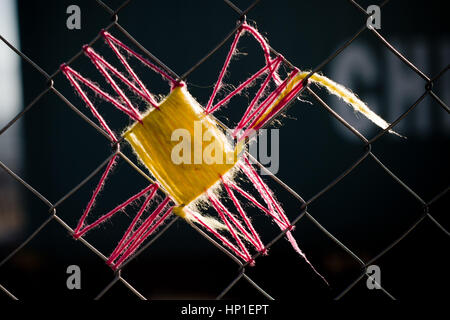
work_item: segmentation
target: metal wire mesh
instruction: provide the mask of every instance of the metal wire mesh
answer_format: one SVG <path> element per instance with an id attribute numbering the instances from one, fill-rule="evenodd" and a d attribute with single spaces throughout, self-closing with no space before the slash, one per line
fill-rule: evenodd
<path id="1" fill-rule="evenodd" d="M 292 221 L 293 225 L 298 224 L 301 220 L 308 219 L 331 240 L 359 264 L 361 272 L 359 276 L 346 286 L 335 298 L 340 299 L 356 286 L 356 284 L 367 276 L 367 267 L 373 264 L 393 248 L 427 218 L 449 237 L 449 232 L 433 217 L 430 206 L 449 192 L 450 187 L 446 188 L 429 200 L 424 199 L 403 181 L 375 155 L 372 149 L 372 144 L 393 129 L 411 112 L 420 106 L 420 102 L 428 95 L 449 114 L 450 109 L 440 97 L 434 92 L 433 87 L 448 70 L 450 65 L 434 76 L 428 76 L 406 58 L 375 29 L 367 27 L 366 20 L 368 16 L 367 11 L 355 1 L 349 0 L 351 4 L 361 11 L 361 21 L 363 25 L 355 32 L 353 36 L 315 68 L 311 71 L 311 75 L 322 70 L 327 64 L 338 56 L 359 37 L 367 29 L 393 54 L 423 80 L 424 86 L 423 94 L 387 128 L 381 131 L 372 138 L 367 138 L 346 121 L 339 115 L 308 86 L 300 93 L 307 94 L 318 102 L 333 118 L 363 142 L 360 155 L 353 163 L 321 190 L 309 199 L 305 200 L 297 193 L 275 176 L 267 171 L 271 178 L 295 197 L 301 204 L 301 213 Z M 423 212 L 419 219 L 383 250 L 367 261 L 357 255 L 315 219 L 307 208 L 314 202 L 319 201 L 320 198 L 354 170 L 366 159 L 371 159 L 405 190 L 422 206 Z M 0 268 L 40 233 L 44 232 L 50 222 L 55 221 L 72 234 L 72 229 L 58 214 L 58 207 L 97 174 L 113 156 L 117 155 L 147 179 L 151 179 L 142 171 L 123 153 L 113 146 L 111 155 L 82 181 L 55 203 L 51 202 L 41 193 L 1 162 L 0 167 L 16 180 L 30 191 L 48 207 L 49 217 L 12 252 L 0 262 Z M 40 100 L 49 93 L 54 93 L 70 108 L 90 125 L 107 138 L 107 134 L 66 98 L 55 86 L 55 77 L 59 74 L 60 69 L 51 74 L 45 71 L 30 58 L 12 45 L 0 35 L 0 39 L 29 65 L 38 71 L 46 80 L 46 88 L 41 92 L 16 116 L 0 130 L 0 135 L 4 133 Z M 96 1 L 111 16 L 112 22 L 103 29 L 108 30 L 113 29 L 123 35 L 162 68 L 178 79 L 185 79 L 226 43 L 236 30 L 234 29 L 214 48 L 180 77 L 132 37 L 118 22 L 118 15 L 132 0 L 124 1 L 118 8 L 113 9 L 100 0 Z M 258 284 L 249 277 L 246 272 L 247 265 L 243 264 L 231 255 L 228 250 L 214 240 L 201 230 L 195 227 L 200 234 L 237 263 L 238 267 L 237 274 L 228 286 L 218 293 L 217 299 L 222 299 L 239 281 L 246 281 L 268 299 L 273 299 L 264 286 Z M 134 294 L 141 299 L 147 299 L 137 289 L 128 283 L 119 270 L 115 274 L 111 282 L 100 292 L 96 298 L 100 298 L 113 287 L 115 283 L 121 282 Z M 257 0 L 244 10 L 240 9 L 231 0 L 224 0 L 231 10 L 234 10 L 238 21 L 251 12 L 261 0 Z M 137 252 L 136 256 L 153 244 L 155 240 L 170 228 L 178 218 L 174 218 L 155 237 Z M 78 240 L 103 260 L 108 260 L 105 256 L 85 239 L 81 238 Z M 278 235 L 266 245 L 268 249 L 284 237 L 286 230 Z M 13 292 L 0 284 L 0 290 L 13 299 L 17 299 Z M 66 62 L 69 66 L 83 54 L 81 50 Z M 390 298 L 395 299 L 387 290 L 381 288 L 382 292 Z M 96 36 L 88 45 L 93 45 L 100 37 Z M 380 4 L 381 9 L 389 1 L 385 1 Z M 273 54 L 279 54 L 273 49 Z"/>

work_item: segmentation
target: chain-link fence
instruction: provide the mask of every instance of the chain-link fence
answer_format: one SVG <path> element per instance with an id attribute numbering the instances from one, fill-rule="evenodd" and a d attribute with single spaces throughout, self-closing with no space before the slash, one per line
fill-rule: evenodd
<path id="1" fill-rule="evenodd" d="M 385 129 L 369 138 L 364 135 L 337 113 L 334 108 L 321 98 L 313 87 L 307 86 L 298 95 L 306 96 L 322 107 L 337 122 L 362 142 L 359 154 L 351 165 L 341 172 L 324 187 L 305 201 L 299 194 L 276 176 L 267 171 L 272 182 L 279 185 L 299 202 L 300 211 L 292 222 L 293 226 L 307 220 L 315 226 L 341 250 L 358 264 L 360 273 L 354 280 L 342 287 L 334 288 L 337 294 L 333 298 L 340 299 L 368 277 L 367 268 L 375 264 L 425 221 L 430 221 L 436 226 L 436 232 L 442 232 L 449 237 L 449 232 L 433 216 L 433 205 L 447 195 L 450 189 L 448 186 L 430 199 L 425 199 L 410 187 L 389 167 L 375 153 L 372 149 L 373 144 L 388 134 L 391 129 L 395 129 L 414 110 L 421 107 L 421 102 L 428 96 L 444 111 L 447 118 L 450 110 L 446 103 L 435 92 L 435 86 L 449 69 L 449 64 L 436 75 L 427 75 L 403 55 L 376 29 L 368 27 L 366 22 L 369 16 L 365 8 L 355 1 L 342 1 L 342 5 L 352 6 L 361 12 L 351 17 L 360 21 L 361 27 L 342 45 L 312 70 L 311 74 L 320 72 L 332 61 L 342 53 L 364 34 L 368 33 L 420 78 L 422 79 L 424 88 L 418 99 Z M 403 189 L 412 196 L 412 200 L 422 207 L 422 214 L 406 231 L 398 230 L 398 237 L 383 250 L 369 258 L 361 257 L 345 245 L 345 237 L 336 236 L 315 218 L 309 208 L 314 204 L 321 201 L 322 197 L 342 181 L 346 177 L 367 161 L 371 161 L 378 166 Z M 113 144 L 111 154 L 94 170 L 55 203 L 49 199 L 1 161 L 0 167 L 48 207 L 48 218 L 15 249 L 5 257 L 1 257 L 0 268 L 7 263 L 31 241 L 38 235 L 45 234 L 47 228 L 53 220 L 72 234 L 73 230 L 58 211 L 62 204 L 103 170 L 110 159 L 116 155 L 146 179 L 152 181 L 127 155 Z M 237 28 L 232 29 L 223 40 L 183 74 L 178 76 L 168 65 L 163 63 L 164 57 L 158 58 L 136 40 L 119 22 L 118 18 L 132 0 L 125 1 L 114 9 L 102 1 L 97 0 L 97 4 L 111 16 L 111 23 L 104 26 L 104 30 L 119 34 L 176 79 L 185 80 L 217 52 L 229 43 Z M 24 109 L 0 130 L 0 136 L 4 133 L 35 106 L 39 101 L 49 94 L 55 95 L 87 123 L 101 134 L 108 138 L 104 131 L 81 110 L 82 102 L 74 103 L 58 90 L 58 84 L 55 80 L 60 73 L 59 69 L 51 74 L 44 70 L 28 56 L 1 37 L 2 42 L 22 58 L 23 63 L 35 69 L 45 78 L 46 88 L 27 104 Z M 246 282 L 268 299 L 278 298 L 270 294 L 271 288 L 247 275 L 249 267 L 233 257 L 225 248 L 200 229 L 194 228 L 206 240 L 210 242 L 237 264 L 237 273 L 229 284 L 217 292 L 218 300 L 224 297 L 239 283 Z M 99 292 L 96 298 L 100 298 L 120 282 L 140 299 L 147 299 L 140 291 L 139 286 L 131 285 L 122 273 L 128 262 L 121 269 L 115 272 L 110 283 Z M 264 1 L 254 1 L 245 9 L 238 8 L 232 1 L 223 0 L 233 13 L 238 24 L 245 17 L 250 17 L 253 10 Z M 179 219 L 175 217 L 165 226 L 133 256 L 133 260 L 151 246 L 165 233 L 174 226 Z M 107 257 L 95 246 L 81 237 L 79 241 L 102 260 L 106 261 Z M 265 245 L 268 250 L 286 236 L 285 231 L 277 235 Z M 13 299 L 22 298 L 14 294 L 14 288 L 0 285 L 0 290 Z M 74 64 L 84 53 L 81 49 L 77 54 L 66 61 L 68 65 Z M 395 299 L 395 295 L 382 287 L 380 291 L 390 298 Z M 102 37 L 97 36 L 88 43 L 92 46 Z M 448 242 L 440 244 L 444 253 L 448 246 Z M 385 1 L 379 5 L 382 13 L 384 6 L 390 1 Z M 257 263 L 254 268 L 258 268 L 258 255 L 255 255 Z M 278 55 L 277 51 L 271 48 L 273 54 Z M 441 148 L 446 148 L 445 141 Z M 326 41 L 327 35 L 322 37 Z M 352 201 L 350 198 L 343 201 Z M 303 31 L 309 27 L 304 26 Z"/>

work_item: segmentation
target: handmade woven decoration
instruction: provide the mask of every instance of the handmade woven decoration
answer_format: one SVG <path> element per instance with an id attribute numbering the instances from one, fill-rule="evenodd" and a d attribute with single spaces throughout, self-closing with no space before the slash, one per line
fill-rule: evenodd
<path id="1" fill-rule="evenodd" d="M 282 111 L 300 92 L 308 82 L 303 80 L 310 74 L 294 67 L 283 80 L 277 72 L 285 61 L 282 55 L 273 56 L 265 39 L 255 28 L 243 21 L 238 29 L 207 105 L 203 108 L 190 94 L 185 83 L 176 79 L 163 69 L 143 57 L 107 32 L 102 30 L 101 35 L 125 68 L 127 76 L 120 72 L 90 47 L 84 46 L 85 53 L 118 95 L 114 97 L 64 63 L 60 68 L 114 143 L 118 144 L 119 140 L 95 107 L 82 87 L 89 88 L 99 97 L 107 101 L 129 116 L 135 122 L 121 134 L 131 146 L 141 164 L 146 167 L 155 182 L 95 221 L 87 225 L 86 220 L 97 196 L 117 159 L 117 154 L 111 158 L 74 232 L 74 237 L 79 238 L 140 198 L 145 197 L 140 209 L 107 261 L 115 271 L 174 213 L 191 223 L 198 224 L 219 241 L 236 256 L 250 265 L 254 264 L 253 256 L 256 252 L 267 254 L 266 249 L 244 208 L 250 204 L 271 219 L 285 234 L 292 247 L 300 254 L 316 273 L 325 280 L 314 268 L 299 247 L 291 232 L 293 227 L 274 195 L 256 171 L 245 150 L 245 141 Z M 266 63 L 261 69 L 239 85 L 221 100 L 215 103 L 216 96 L 222 87 L 222 82 L 240 38 L 244 34 L 249 34 L 255 38 L 262 48 Z M 219 123 L 212 114 L 245 89 L 255 84 L 256 80 L 263 81 L 231 135 L 234 143 L 227 136 Z M 351 91 L 322 75 L 313 73 L 308 80 L 325 88 L 331 93 L 341 98 L 356 111 L 361 113 L 377 125 L 385 129 L 389 124 L 373 112 Z M 170 83 L 171 91 L 162 101 L 158 102 L 127 62 L 131 56 L 160 75 Z M 172 159 L 178 143 L 172 138 L 175 130 L 181 130 L 194 137 L 197 131 L 208 132 L 209 140 L 191 141 L 193 153 L 189 158 L 193 158 L 192 163 L 179 163 Z M 117 80 L 143 102 L 147 109 L 143 114 L 118 85 Z M 243 177 L 255 190 L 248 190 L 233 178 L 237 175 Z M 166 194 L 162 200 L 157 200 L 155 196 L 158 189 Z M 152 212 L 147 212 L 151 202 L 157 206 Z M 215 210 L 216 215 L 207 215 L 206 211 Z M 212 152 L 204 152 L 213 145 Z M 225 194 L 228 206 L 223 199 Z"/>

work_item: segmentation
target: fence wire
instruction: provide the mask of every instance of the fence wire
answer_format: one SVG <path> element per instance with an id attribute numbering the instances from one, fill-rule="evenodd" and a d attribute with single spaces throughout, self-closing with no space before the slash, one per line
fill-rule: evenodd
<path id="1" fill-rule="evenodd" d="M 322 100 L 310 86 L 306 86 L 299 94 L 308 94 L 334 118 L 362 142 L 361 153 L 354 162 L 332 181 L 308 200 L 304 200 L 301 196 L 263 166 L 253 159 L 273 180 L 292 195 L 301 203 L 300 214 L 291 222 L 294 226 L 303 219 L 308 219 L 322 232 L 360 265 L 360 275 L 345 287 L 334 299 L 339 299 L 343 297 L 363 279 L 368 276 L 367 267 L 373 264 L 405 238 L 426 219 L 432 222 L 437 228 L 450 237 L 450 233 L 430 214 L 430 206 L 450 191 L 450 185 L 429 200 L 424 199 L 404 182 L 373 153 L 371 145 L 396 127 L 408 114 L 418 107 L 425 97 L 429 96 L 449 114 L 450 110 L 446 104 L 433 90 L 433 86 L 450 69 L 449 64 L 437 74 L 431 77 L 427 75 L 405 57 L 375 29 L 368 27 L 366 21 L 370 16 L 362 6 L 353 0 L 347 0 L 361 12 L 361 27 L 341 46 L 310 72 L 307 78 L 321 70 L 340 54 L 366 31 L 370 32 L 405 65 L 423 79 L 424 91 L 414 103 L 386 128 L 371 138 L 367 138 L 335 112 L 327 103 Z M 340 182 L 367 159 L 371 159 L 405 190 L 423 207 L 423 213 L 414 223 L 383 250 L 367 261 L 360 257 L 316 220 L 307 208 Z M 152 180 L 124 154 L 117 147 L 118 143 L 113 145 L 111 155 L 82 181 L 55 203 L 50 202 L 46 197 L 0 161 L 0 167 L 48 206 L 49 217 L 14 250 L 0 262 L 0 268 L 48 226 L 51 221 L 55 221 L 73 235 L 73 230 L 58 214 L 59 206 L 103 169 L 110 159 L 116 154 L 146 179 Z M 227 42 L 234 34 L 243 18 L 251 12 L 261 1 L 257 0 L 244 10 L 240 9 L 231 0 L 223 0 L 236 14 L 238 26 L 229 32 L 227 36 L 181 76 L 178 75 L 154 55 L 141 45 L 118 21 L 119 14 L 132 0 L 125 1 L 116 9 L 111 8 L 101 0 L 95 0 L 111 17 L 111 23 L 103 28 L 107 31 L 113 29 L 119 32 L 162 68 L 177 79 L 184 80 Z M 0 130 L 0 135 L 4 134 L 14 123 L 25 115 L 37 102 L 50 93 L 54 94 L 85 121 L 108 139 L 111 139 L 106 132 L 91 120 L 65 97 L 55 86 L 55 78 L 60 72 L 60 68 L 50 75 L 31 59 L 0 35 L 0 39 L 12 50 L 45 78 L 46 88 L 35 97 L 28 105 Z M 217 299 L 222 299 L 239 281 L 245 281 L 269 300 L 274 299 L 263 286 L 252 280 L 246 273 L 247 264 L 240 263 L 229 251 L 193 224 L 194 229 L 231 259 L 238 265 L 236 275 L 232 281 L 217 295 Z M 98 300 L 118 282 L 123 283 L 134 295 L 143 300 L 147 299 L 122 276 L 122 269 L 133 259 L 150 246 L 176 222 L 179 217 L 175 217 L 118 270 L 109 284 L 96 296 Z M 83 238 L 79 238 L 80 242 L 92 252 L 103 260 L 108 260 L 97 248 Z M 287 230 L 279 234 L 266 245 L 266 250 L 283 238 Z M 12 291 L 0 284 L 0 290 L 13 299 L 18 299 Z M 81 50 L 67 61 L 68 66 L 84 54 Z M 392 300 L 396 298 L 381 286 L 381 291 Z M 100 39 L 99 34 L 89 43 L 90 47 Z M 378 5 L 382 8 L 390 1 L 384 1 Z M 279 55 L 275 49 L 270 48 L 274 54 Z M 252 258 L 256 259 L 261 253 L 257 253 Z"/>

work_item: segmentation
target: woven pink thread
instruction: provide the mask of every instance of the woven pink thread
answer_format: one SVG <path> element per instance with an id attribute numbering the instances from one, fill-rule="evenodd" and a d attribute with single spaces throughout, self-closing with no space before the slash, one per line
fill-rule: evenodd
<path id="1" fill-rule="evenodd" d="M 173 207 L 169 208 L 166 212 L 141 238 L 126 251 L 114 265 L 113 268 L 114 270 L 118 269 L 123 262 L 130 257 L 145 240 L 147 238 L 165 221 L 172 212 L 173 208 Z"/>
<path id="2" fill-rule="evenodd" d="M 277 105 L 277 106 L 270 111 L 259 123 L 252 128 L 254 130 L 258 130 L 268 122 L 271 118 L 288 104 L 304 86 L 304 82 L 299 82 Z"/>
<path id="3" fill-rule="evenodd" d="M 268 70 L 270 71 L 268 75 L 247 108 L 243 116 L 234 130 L 232 135 L 235 137 L 239 134 L 239 141 L 245 138 L 253 132 L 260 129 L 264 125 L 278 112 L 287 105 L 303 87 L 303 82 L 297 85 L 267 114 L 265 114 L 276 99 L 282 92 L 289 82 L 299 71 L 296 67 L 283 82 L 277 72 L 279 67 L 284 59 L 280 54 L 276 58 L 272 59 L 270 55 L 270 48 L 262 35 L 254 28 L 244 22 L 237 31 L 218 78 L 205 109 L 205 113 L 209 114 L 216 111 L 233 97 L 239 93 L 264 74 Z M 250 77 L 215 105 L 213 105 L 214 100 L 222 85 L 223 79 L 237 46 L 239 40 L 244 32 L 248 32 L 255 38 L 262 48 L 266 62 L 266 65 Z M 258 105 L 259 100 L 266 89 L 272 78 L 277 86 L 277 88 L 271 92 L 265 100 Z"/>
<path id="4" fill-rule="evenodd" d="M 230 62 L 231 58 L 235 51 L 237 44 L 238 41 L 240 37 L 242 30 L 243 29 L 239 28 L 232 43 L 230 50 L 227 56 L 221 71 L 218 79 L 209 100 L 205 110 L 206 113 L 209 113 L 213 102 L 216 95 L 220 87 L 221 87 L 223 78 Z"/>
<path id="5" fill-rule="evenodd" d="M 134 56 L 141 62 L 170 81 L 172 88 L 183 85 L 170 76 L 163 70 L 147 60 L 106 32 L 102 32 L 102 36 L 122 63 L 134 82 L 131 81 L 88 46 L 82 47 L 85 53 L 118 95 L 120 98 L 115 98 L 101 89 L 98 85 L 87 79 L 65 64 L 61 65 L 61 70 L 78 93 L 88 106 L 91 111 L 114 142 L 118 141 L 115 135 L 82 88 L 81 83 L 136 121 L 142 122 L 143 118 L 110 74 L 116 77 L 130 89 L 154 107 L 158 108 L 156 101 L 130 66 L 117 47 L 119 47 Z M 135 251 L 140 245 L 172 212 L 172 207 L 161 217 L 157 218 L 169 201 L 168 196 L 160 205 L 144 222 L 134 233 L 133 230 L 158 188 L 156 184 L 151 185 L 129 199 L 92 223 L 85 226 L 85 221 L 116 159 L 115 154 L 108 164 L 87 206 L 74 231 L 73 236 L 78 238 L 107 220 L 146 193 L 151 192 L 119 243 L 114 250 L 107 262 L 115 269 Z"/>
<path id="6" fill-rule="evenodd" d="M 156 105 L 157 103 L 146 87 L 140 79 L 136 74 L 127 61 L 110 38 L 106 35 L 104 31 L 101 33 L 104 38 L 106 42 L 111 48 L 119 59 L 122 64 L 126 68 L 127 72 L 131 75 L 135 82 L 138 84 L 142 91 L 141 93 L 145 99 L 151 103 L 152 105 Z"/>
<path id="7" fill-rule="evenodd" d="M 108 72 L 109 71 L 123 82 L 131 89 L 154 107 L 159 107 L 152 97 L 151 99 L 147 90 L 142 90 L 138 88 L 129 80 L 121 73 L 115 68 L 108 63 L 105 59 L 98 54 L 90 47 L 84 45 L 83 49 L 85 53 L 100 72 L 104 76 L 108 82 L 119 95 L 121 99 L 125 102 L 129 109 L 134 115 L 137 119 L 141 119 L 141 116 L 138 110 L 133 105 L 126 95 L 123 92 Z M 139 79 L 137 81 L 141 82 Z"/>
<path id="8" fill-rule="evenodd" d="M 232 200 L 239 213 L 244 221 L 246 225 L 249 229 L 251 233 L 251 237 L 248 233 L 241 225 L 240 229 L 251 242 L 257 249 L 258 251 L 262 251 L 264 250 L 264 246 L 261 241 L 259 236 L 251 223 L 244 210 L 226 181 L 222 178 L 222 182 L 228 194 Z"/>
<path id="9" fill-rule="evenodd" d="M 206 229 L 218 239 L 227 247 L 233 251 L 236 255 L 245 261 L 247 261 L 247 257 L 237 248 L 227 239 L 218 232 L 216 231 L 212 228 L 206 223 L 196 214 L 189 209 L 190 208 L 185 208 L 186 212 L 190 214 L 194 219 Z"/>
<path id="10" fill-rule="evenodd" d="M 107 41 L 109 45 L 109 40 L 112 41 L 117 45 L 135 57 L 141 62 L 157 73 L 158 73 L 163 76 L 166 80 L 170 81 L 172 87 L 180 86 L 180 82 L 176 80 L 172 77 L 166 72 L 154 64 L 149 61 L 133 50 L 114 37 L 109 33 L 105 31 L 100 32 Z"/>
<path id="11" fill-rule="evenodd" d="M 101 34 L 107 43 L 117 56 L 128 72 L 140 88 L 140 89 L 99 55 L 94 50 L 88 46 L 83 46 L 84 51 L 100 72 L 103 75 L 127 106 L 125 106 L 120 102 L 104 91 L 98 86 L 91 81 L 85 78 L 66 64 L 62 64 L 60 68 L 63 73 L 68 79 L 75 89 L 86 103 L 94 115 L 99 121 L 101 125 L 111 137 L 114 142 L 118 142 L 114 134 L 81 87 L 77 81 L 79 81 L 88 87 L 101 97 L 112 104 L 117 108 L 125 113 L 133 119 L 140 122 L 142 121 L 142 117 L 108 72 L 107 69 L 117 77 L 133 91 L 150 103 L 153 107 L 158 108 L 158 105 L 150 93 L 119 51 L 117 46 L 126 51 L 155 72 L 160 74 L 162 77 L 170 82 L 172 88 L 184 85 L 172 77 L 165 71 L 149 61 L 114 37 L 106 31 L 102 31 Z"/>
<path id="12" fill-rule="evenodd" d="M 328 285 L 328 283 L 324 277 L 317 271 L 300 248 L 297 243 L 291 232 L 293 227 L 290 223 L 287 217 L 281 207 L 278 203 L 273 197 L 268 188 L 256 172 L 250 163 L 247 157 L 243 157 L 244 162 L 242 162 L 240 167 L 246 174 L 255 186 L 257 186 L 257 189 L 262 190 L 261 194 L 269 207 L 274 208 L 273 212 L 277 212 L 278 214 L 285 223 L 279 223 L 276 219 L 276 221 L 282 231 L 289 230 L 286 232 L 286 236 L 291 245 L 294 249 L 308 264 L 315 273 Z"/>
<path id="13" fill-rule="evenodd" d="M 84 227 L 84 223 L 87 216 L 92 207 L 93 202 L 94 202 L 99 190 L 101 190 L 97 187 L 96 191 L 90 201 L 88 206 L 85 211 L 85 212 L 79 222 L 77 227 L 74 232 L 74 237 L 78 238 L 85 234 L 88 231 L 98 226 L 107 220 L 111 218 L 114 214 L 123 209 L 146 193 L 157 186 L 152 184 L 130 198 L 110 211 L 106 214 L 101 217 L 94 222 Z M 103 184 L 105 179 L 106 179 L 106 175 L 103 175 L 100 181 L 99 186 Z"/>
<path id="14" fill-rule="evenodd" d="M 291 78 L 291 76 L 290 76 L 282 82 L 280 86 L 279 86 L 267 96 L 265 100 L 255 109 L 249 114 L 248 114 L 246 118 L 242 120 L 242 123 L 237 127 L 240 129 L 247 125 L 249 121 L 253 119 L 253 123 L 254 123 L 259 120 L 256 117 L 260 114 L 264 114 L 264 113 L 281 93 L 288 83 Z"/>
<path id="15" fill-rule="evenodd" d="M 93 111 L 95 116 L 107 127 L 105 122 L 96 109 L 86 94 L 82 89 L 77 81 L 75 81 L 74 77 L 79 81 L 85 85 L 96 93 L 105 100 L 111 103 L 117 108 L 125 113 L 134 120 L 138 121 L 138 119 L 128 108 L 123 105 L 116 99 L 112 97 L 91 81 L 87 79 L 82 76 L 77 72 L 68 66 L 61 66 L 62 70 L 69 79 L 76 90 L 78 92 Z"/>
<path id="16" fill-rule="evenodd" d="M 231 234 L 244 254 L 246 258 L 245 257 L 245 261 L 250 261 L 251 259 L 250 255 L 247 249 L 231 224 L 228 219 L 229 218 L 232 220 L 235 225 L 237 225 L 235 218 L 232 215 L 211 192 L 208 192 L 208 197 L 213 206 L 219 214 L 222 220 L 223 220 Z"/>
<path id="17" fill-rule="evenodd" d="M 253 28 L 244 22 L 238 30 L 232 43 L 232 44 L 220 73 L 212 94 L 205 109 L 205 113 L 209 113 L 213 112 L 212 105 L 218 91 L 222 85 L 223 78 L 230 63 L 232 57 L 234 53 L 238 42 L 241 35 L 242 35 L 242 31 L 247 31 L 251 33 L 261 46 L 263 50 L 266 63 L 266 67 L 273 71 L 273 75 L 274 79 L 277 84 L 281 83 L 281 81 L 274 68 L 273 69 L 272 61 L 270 57 L 270 51 L 269 47 L 263 36 Z M 236 94 L 237 93 L 230 94 L 230 98 Z M 213 110 L 215 110 L 224 103 L 222 103 Z M 252 82 L 247 80 L 247 85 Z"/>
<path id="18" fill-rule="evenodd" d="M 115 260 L 120 256 L 116 252 L 115 256 L 111 256 L 108 260 L 110 262 L 114 269 L 117 269 L 128 257 L 132 255 L 143 242 L 162 224 L 172 211 L 173 207 L 170 207 L 166 212 L 159 220 L 155 221 L 171 199 L 167 196 L 166 199 L 160 203 L 153 213 L 149 215 L 149 216 L 127 241 L 121 246 L 122 254 L 115 264 L 111 263 Z M 153 221 L 155 223 L 152 225 Z"/>
<path id="19" fill-rule="evenodd" d="M 115 135 L 106 123 L 102 116 L 98 112 L 93 104 L 82 89 L 78 83 L 73 77 L 74 74 L 79 79 L 87 80 L 83 78 L 75 71 L 67 65 L 63 64 L 60 68 L 67 78 L 72 85 L 88 106 L 93 114 L 98 120 L 103 128 L 108 134 L 114 142 L 118 141 Z M 94 89 L 95 92 L 102 94 L 98 92 Z"/>
<path id="20" fill-rule="evenodd" d="M 107 262 L 108 264 L 113 261 L 115 260 L 115 258 L 120 252 L 123 248 L 123 244 L 128 238 L 137 223 L 148 205 L 153 198 L 158 188 L 154 187 L 142 205 L 138 213 L 139 214 L 136 214 L 128 228 L 111 255 L 110 256 Z"/>
<path id="21" fill-rule="evenodd" d="M 268 64 L 270 63 L 270 48 L 263 36 L 254 28 L 250 26 L 246 23 L 245 22 L 242 26 L 243 29 L 250 32 L 256 39 L 260 44 L 263 50 L 267 65 Z M 278 74 L 275 73 L 274 77 L 277 84 L 279 84 L 281 81 L 278 75 Z"/>
<path id="22" fill-rule="evenodd" d="M 290 227 L 283 222 L 278 216 L 276 216 L 269 210 L 262 205 L 253 197 L 248 193 L 239 187 L 234 183 L 230 182 L 230 186 L 246 198 L 254 205 L 258 208 L 260 209 L 272 218 L 278 223 L 284 225 L 284 229 Z"/>
<path id="23" fill-rule="evenodd" d="M 252 122 L 245 131 L 240 138 L 241 139 L 245 138 L 245 137 L 249 136 L 249 132 L 257 130 L 270 118 L 267 114 L 263 120 L 257 116 L 260 115 L 264 115 L 267 110 L 273 103 L 276 99 L 282 92 L 285 88 L 289 82 L 295 75 L 298 71 L 294 70 L 281 84 L 281 85 L 276 88 L 258 107 L 246 120 L 244 120 L 239 129 L 243 129 L 248 123 L 252 118 L 253 120 Z M 273 109 L 279 110 L 280 103 Z M 273 110 L 268 114 L 272 115 Z"/>
<path id="24" fill-rule="evenodd" d="M 284 223 L 290 227 L 290 223 L 288 219 L 285 215 L 284 212 L 278 203 L 273 197 L 267 186 L 265 184 L 250 163 L 245 155 L 243 158 L 244 163 L 240 162 L 242 168 L 246 174 L 255 185 L 259 188 L 260 192 L 263 196 L 263 198 L 266 202 L 267 205 L 271 208 L 272 212 L 277 213 L 280 218 L 284 221 Z"/>
<path id="25" fill-rule="evenodd" d="M 129 116 L 135 120 L 140 121 L 141 117 L 139 113 L 131 103 L 128 98 L 123 92 L 114 80 L 109 74 L 104 67 L 103 63 L 98 63 L 103 59 L 96 56 L 95 52 L 90 48 L 84 45 L 83 49 L 86 54 L 101 73 L 110 84 L 119 96 L 125 103 L 128 107 L 123 107 L 123 111 L 126 112 Z M 115 71 L 119 74 L 121 73 Z"/>
<path id="26" fill-rule="evenodd" d="M 134 231 L 132 236 L 125 240 L 117 246 L 118 250 L 112 253 L 109 259 L 112 263 L 118 256 L 118 251 L 128 248 L 136 243 L 155 220 L 161 211 L 167 204 L 170 199 L 166 198 L 165 200 L 158 205 L 157 209 L 151 213 L 135 231 Z"/>
<path id="27" fill-rule="evenodd" d="M 273 78 L 274 74 L 278 69 L 283 59 L 282 57 L 277 57 L 274 62 L 274 67 L 270 72 L 257 92 L 255 96 L 252 100 L 250 104 L 244 114 L 239 123 L 234 130 L 233 135 L 233 137 L 236 137 L 237 133 L 244 128 L 245 124 L 249 121 L 250 121 L 251 115 L 249 117 L 249 113 L 253 110 L 255 106 L 259 101 L 262 95 L 270 81 Z"/>
<path id="28" fill-rule="evenodd" d="M 254 81 L 260 77 L 274 64 L 280 60 L 276 58 L 267 65 L 262 68 L 253 75 L 248 79 L 242 83 L 234 90 L 224 98 L 215 105 L 208 110 L 207 113 L 211 113 L 215 111 L 221 106 L 248 86 Z"/>
<path id="29" fill-rule="evenodd" d="M 74 237 L 76 238 L 80 236 L 82 236 L 81 235 L 80 231 L 83 226 L 85 220 L 92 207 L 97 196 L 99 192 L 102 188 L 112 167 L 115 163 L 117 155 L 114 155 L 108 163 L 106 168 L 100 179 L 100 180 L 85 210 L 74 231 Z"/>

